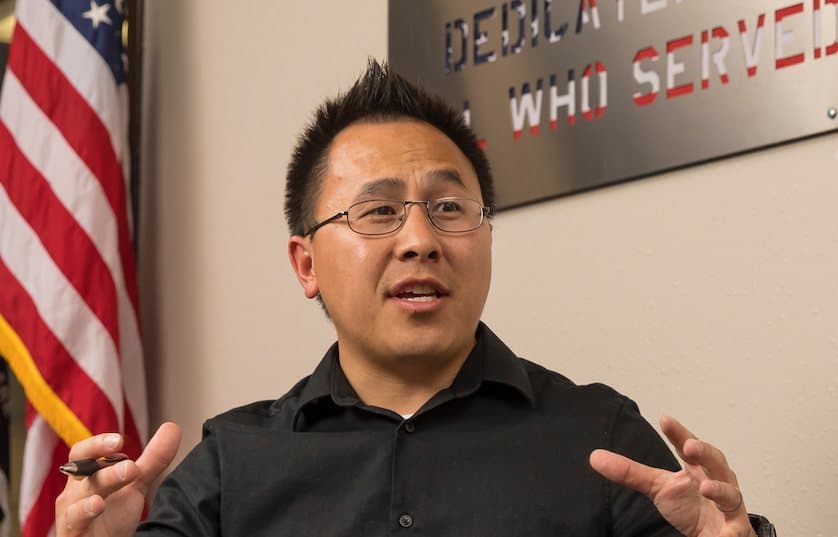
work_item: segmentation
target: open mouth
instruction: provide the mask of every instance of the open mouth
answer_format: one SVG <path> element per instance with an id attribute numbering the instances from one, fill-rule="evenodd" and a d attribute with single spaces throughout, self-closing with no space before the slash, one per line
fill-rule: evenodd
<path id="1" fill-rule="evenodd" d="M 448 290 L 438 283 L 430 281 L 409 281 L 398 285 L 390 294 L 391 297 L 413 303 L 417 303 L 432 302 L 448 295 Z"/>
<path id="2" fill-rule="evenodd" d="M 404 289 L 395 295 L 397 298 L 413 302 L 429 302 L 441 297 L 443 295 L 430 285 L 412 285 Z"/>

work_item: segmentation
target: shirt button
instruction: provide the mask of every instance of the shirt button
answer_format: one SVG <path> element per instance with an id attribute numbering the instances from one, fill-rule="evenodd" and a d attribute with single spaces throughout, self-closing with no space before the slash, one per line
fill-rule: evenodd
<path id="1" fill-rule="evenodd" d="M 413 517 L 409 514 L 402 514 L 399 518 L 399 523 L 401 527 L 406 528 L 410 528 L 413 524 Z"/>
<path id="2" fill-rule="evenodd" d="M 404 428 L 406 432 L 411 433 L 415 431 L 415 425 L 413 421 L 408 421 L 404 424 Z"/>

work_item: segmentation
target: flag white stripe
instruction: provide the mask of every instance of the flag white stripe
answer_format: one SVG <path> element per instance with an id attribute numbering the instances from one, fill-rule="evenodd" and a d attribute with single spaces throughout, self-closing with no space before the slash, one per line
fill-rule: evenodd
<path id="1" fill-rule="evenodd" d="M 136 312 L 127 294 L 120 257 L 117 252 L 118 230 L 115 216 L 99 183 L 61 134 L 31 99 L 12 71 L 6 73 L 6 80 L 0 100 L 0 119 L 8 128 L 21 151 L 51 186 L 57 197 L 91 239 L 109 270 L 116 285 L 123 373 L 127 400 L 142 440 L 146 438 L 147 424 L 143 359 Z"/>
<path id="2" fill-rule="evenodd" d="M 36 234 L 11 202 L 4 187 L 0 184 L 0 228 L 3 232 L 0 236 L 0 255 L 12 274 L 16 277 L 33 301 L 40 317 L 66 349 L 78 365 L 102 390 L 113 406 L 121 430 L 123 426 L 123 398 L 120 366 L 115 346 L 105 327 L 70 283 L 45 249 Z"/>
<path id="3" fill-rule="evenodd" d="M 21 484 L 19 510 L 19 519 L 22 525 L 28 517 L 39 495 L 49 472 L 54 471 L 45 461 L 51 461 L 54 450 L 58 442 L 57 436 L 47 423 L 41 416 L 37 414 L 27 432 L 27 439 L 25 443 L 22 466 Z"/>
<path id="4" fill-rule="evenodd" d="M 33 166 L 51 186 L 55 194 L 90 238 L 110 270 L 116 284 L 124 280 L 121 261 L 118 255 L 118 232 L 117 221 L 100 183 L 67 142 L 61 133 L 31 98 L 13 72 L 7 71 L 0 101 L 0 119 L 7 127 L 19 148 Z"/>
<path id="5" fill-rule="evenodd" d="M 120 162 L 127 160 L 127 107 L 122 106 L 124 99 L 120 97 L 112 72 L 104 59 L 49 0 L 18 0 L 16 10 L 18 24 L 22 25 L 32 38 L 90 105 L 103 122 L 109 134 L 114 151 Z M 103 84 L 102 81 L 113 81 L 113 84 Z"/>
<path id="6" fill-rule="evenodd" d="M 122 156 L 120 158 L 126 195 L 126 214 L 129 233 L 133 237 L 135 232 L 134 225 L 132 208 L 133 206 L 131 188 L 131 156 L 129 151 L 127 131 L 126 129 L 126 135 L 121 138 L 125 144 L 123 153 L 117 153 Z M 121 84 L 118 88 L 118 93 L 120 101 L 120 110 L 125 112 L 126 118 L 130 115 L 129 108 L 129 96 L 127 84 Z M 125 119 L 126 126 L 129 119 Z"/>
<path id="7" fill-rule="evenodd" d="M 32 321 L 43 323 L 66 349 L 69 360 L 91 378 L 112 405 L 120 430 L 135 429 L 143 445 L 148 431 L 144 372 L 138 314 L 128 292 L 128 278 L 134 267 L 125 267 L 120 253 L 127 216 L 129 231 L 133 228 L 130 211 L 130 159 L 127 136 L 128 112 L 128 92 L 125 84 L 117 84 L 109 67 L 96 49 L 49 0 L 18 0 L 16 10 L 19 28 L 30 36 L 33 44 L 65 79 L 73 94 L 80 95 L 103 124 L 106 134 L 97 144 L 104 151 L 113 151 L 122 171 L 122 177 L 96 177 L 67 141 L 60 129 L 69 128 L 68 134 L 84 135 L 78 124 L 58 125 L 45 116 L 16 76 L 8 71 L 0 101 L 0 123 L 8 129 L 11 139 L 3 151 L 17 151 L 32 164 L 89 238 L 111 274 L 116 290 L 119 341 L 110 333 L 69 281 L 44 246 L 39 235 L 52 230 L 33 229 L 12 203 L 4 186 L 0 183 L 0 257 L 35 305 Z M 20 513 L 21 520 L 42 527 L 52 524 L 52 507 L 44 502 L 45 487 L 51 487 L 57 477 L 50 462 L 59 440 L 41 416 L 34 419 L 27 436 Z M 112 208 L 107 193 L 113 185 L 99 183 L 123 179 L 126 205 Z M 63 95 L 50 95 L 51 104 L 66 102 Z M 130 412 L 134 423 L 126 425 L 125 412 Z M 46 536 L 56 536 L 53 523 Z M 39 356 L 39 360 L 51 361 L 57 357 Z M 32 84 L 43 83 L 33 78 Z"/>
<path id="8" fill-rule="evenodd" d="M 128 107 L 128 94 L 126 85 L 98 84 L 99 80 L 114 80 L 109 67 L 95 50 L 48 0 L 26 0 L 18 6 L 18 19 L 34 40 L 84 97 L 103 121 L 122 167 L 126 194 L 126 214 L 130 214 L 129 161 L 127 154 L 126 119 Z M 58 194 L 91 238 L 110 269 L 117 285 L 123 371 L 125 375 L 126 398 L 142 441 L 147 438 L 146 390 L 144 368 L 138 323 L 138 314 L 127 296 L 121 264 L 110 258 L 119 248 L 110 245 L 110 240 L 100 240 L 98 230 L 105 230 L 108 239 L 117 239 L 109 233 L 117 228 L 107 223 L 100 225 L 99 218 L 115 221 L 112 210 L 101 211 L 98 199 L 86 215 L 79 215 L 67 198 Z M 71 177 L 80 173 L 82 178 L 95 181 L 86 166 L 75 154 L 54 126 L 50 125 L 50 130 L 55 130 L 52 141 L 60 140 L 61 151 L 67 158 L 64 163 L 73 162 L 76 173 L 61 168 L 56 159 L 56 170 L 43 170 L 38 164 L 41 160 L 29 157 L 44 176 L 50 178 Z M 53 144 L 33 138 L 33 144 L 40 146 L 40 152 L 54 149 Z M 71 191 L 78 186 L 60 180 L 51 180 L 57 193 L 59 183 L 63 183 L 64 189 Z M 26 124 L 34 114 L 31 110 L 19 115 L 19 123 Z M 49 123 L 38 106 L 29 100 L 36 114 Z M 90 191 L 83 188 L 74 191 L 73 197 L 80 198 Z M 97 184 L 94 188 L 98 197 L 101 186 Z M 5 121 L 12 131 L 11 121 Z M 22 90 L 18 81 L 17 87 Z"/>

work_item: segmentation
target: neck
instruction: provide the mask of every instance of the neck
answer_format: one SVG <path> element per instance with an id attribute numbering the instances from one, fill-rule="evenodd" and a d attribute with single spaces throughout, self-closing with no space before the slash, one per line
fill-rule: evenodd
<path id="1" fill-rule="evenodd" d="M 439 391 L 450 386 L 466 359 L 471 349 L 459 356 L 444 358 L 412 357 L 403 359 L 393 358 L 378 361 L 358 357 L 352 353 L 341 349 L 340 358 L 340 365 L 349 382 L 365 404 L 391 410 L 402 415 L 414 413 Z"/>

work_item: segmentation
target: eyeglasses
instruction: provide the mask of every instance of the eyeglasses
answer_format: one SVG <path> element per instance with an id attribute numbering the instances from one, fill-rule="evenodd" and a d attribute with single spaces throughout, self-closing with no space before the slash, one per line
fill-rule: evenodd
<path id="1" fill-rule="evenodd" d="M 446 197 L 432 200 L 413 201 L 409 200 L 367 200 L 354 203 L 346 210 L 338 213 L 313 226 L 304 236 L 311 236 L 320 228 L 345 216 L 350 230 L 362 235 L 382 235 L 394 232 L 402 227 L 406 220 L 409 205 L 416 204 L 425 206 L 428 219 L 436 228 L 446 232 L 459 233 L 471 231 L 480 227 L 484 218 L 491 215 L 491 208 L 482 206 L 478 201 L 466 198 Z"/>

